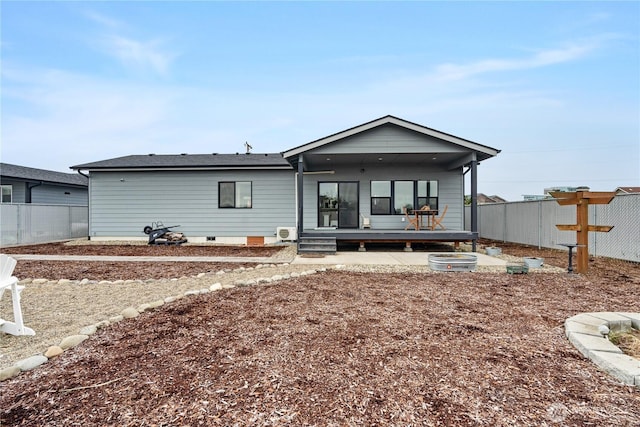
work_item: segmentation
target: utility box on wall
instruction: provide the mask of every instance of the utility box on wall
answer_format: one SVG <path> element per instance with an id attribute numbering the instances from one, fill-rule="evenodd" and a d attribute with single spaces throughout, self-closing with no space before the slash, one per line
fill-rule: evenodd
<path id="1" fill-rule="evenodd" d="M 297 239 L 297 231 L 295 227 L 277 227 L 276 234 L 276 240 L 279 241 L 296 241 Z"/>

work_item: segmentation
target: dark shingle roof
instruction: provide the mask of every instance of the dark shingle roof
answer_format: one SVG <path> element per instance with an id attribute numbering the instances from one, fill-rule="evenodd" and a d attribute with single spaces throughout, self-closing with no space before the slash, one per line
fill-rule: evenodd
<path id="1" fill-rule="evenodd" d="M 257 154 L 198 154 L 158 155 L 154 154 L 142 155 L 132 155 L 95 162 L 73 166 L 71 168 L 77 170 L 136 169 L 154 169 L 195 168 L 199 169 L 214 168 L 291 168 L 290 164 L 279 153 Z"/>
<path id="2" fill-rule="evenodd" d="M 88 187 L 88 180 L 86 177 L 76 173 L 66 173 L 27 167 L 5 163 L 0 163 L 0 174 L 3 178 L 20 180 L 44 182 L 58 184 L 75 185 Z"/>

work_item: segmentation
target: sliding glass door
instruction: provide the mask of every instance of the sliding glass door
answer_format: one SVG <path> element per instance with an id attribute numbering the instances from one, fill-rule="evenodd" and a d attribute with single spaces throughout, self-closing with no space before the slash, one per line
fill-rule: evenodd
<path id="1" fill-rule="evenodd" d="M 359 188 L 358 182 L 320 182 L 318 186 L 318 227 L 325 227 L 348 228 L 358 228 L 359 224 L 358 198 Z"/>

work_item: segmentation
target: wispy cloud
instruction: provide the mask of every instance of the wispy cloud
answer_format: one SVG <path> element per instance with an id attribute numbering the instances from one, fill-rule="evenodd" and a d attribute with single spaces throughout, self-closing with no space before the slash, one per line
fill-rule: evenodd
<path id="1" fill-rule="evenodd" d="M 566 19 L 561 21 L 561 26 L 555 30 L 559 33 L 564 34 L 573 34 L 577 31 L 593 29 L 600 24 L 609 22 L 612 18 L 612 14 L 608 12 L 599 11 L 582 16 L 580 15 L 575 17 L 571 20 Z"/>
<path id="2" fill-rule="evenodd" d="M 112 18 L 103 14 L 97 12 L 93 10 L 84 10 L 83 15 L 87 18 L 105 27 L 112 28 L 118 28 L 123 26 L 123 22 Z"/>
<path id="3" fill-rule="evenodd" d="M 107 53 L 118 60 L 126 66 L 134 69 L 143 70 L 149 69 L 161 75 L 166 75 L 173 60 L 175 59 L 176 55 L 163 50 L 162 42 L 158 40 L 154 40 L 145 42 L 117 35 L 108 35 L 102 41 Z"/>
<path id="4" fill-rule="evenodd" d="M 431 76 L 432 80 L 443 81 L 460 80 L 484 73 L 531 69 L 569 62 L 585 57 L 586 55 L 600 47 L 600 43 L 596 41 L 590 41 L 585 43 L 574 43 L 562 48 L 543 50 L 539 51 L 528 57 L 509 59 L 489 59 L 463 64 L 454 64 L 450 63 L 438 65 Z"/>
<path id="5" fill-rule="evenodd" d="M 115 59 L 127 68 L 137 71 L 150 71 L 159 75 L 166 76 L 169 72 L 171 64 L 178 55 L 167 48 L 165 39 L 155 38 L 142 39 L 138 37 L 134 37 L 126 34 L 135 31 L 126 22 L 112 18 L 104 14 L 91 10 L 84 10 L 83 15 L 89 20 L 99 25 L 101 35 L 96 36 L 93 46 L 103 53 Z"/>

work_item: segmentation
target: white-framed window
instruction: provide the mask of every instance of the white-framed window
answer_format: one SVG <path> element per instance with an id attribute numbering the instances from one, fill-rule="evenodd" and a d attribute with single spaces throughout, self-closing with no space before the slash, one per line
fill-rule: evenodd
<path id="1" fill-rule="evenodd" d="M 237 182 L 219 182 L 219 187 L 218 191 L 219 199 L 219 208 L 252 208 L 252 182 L 248 181 L 239 181 Z"/>
<path id="2" fill-rule="evenodd" d="M 1 197 L 0 201 L 3 203 L 12 203 L 12 185 L 1 185 Z"/>

